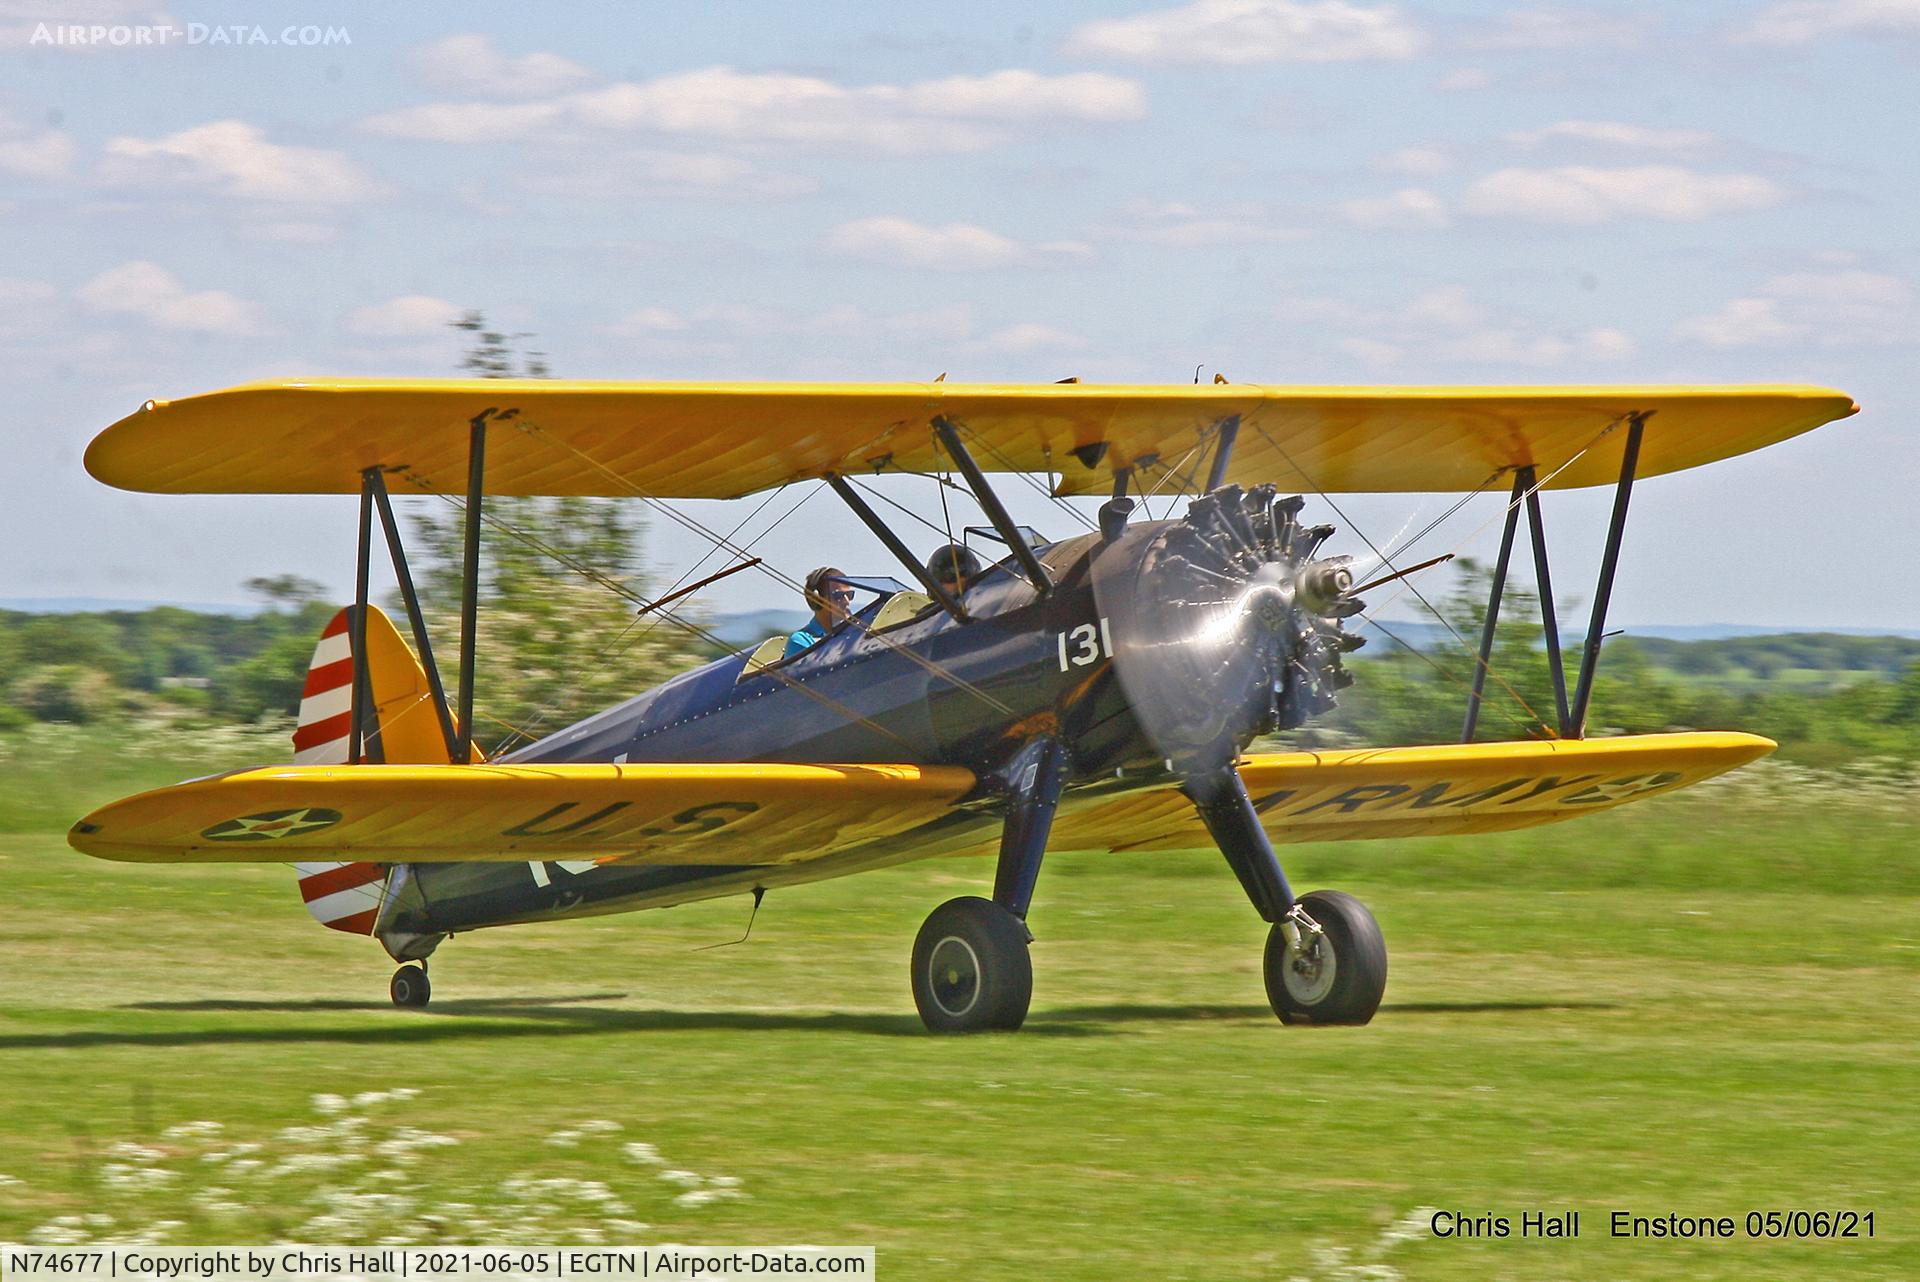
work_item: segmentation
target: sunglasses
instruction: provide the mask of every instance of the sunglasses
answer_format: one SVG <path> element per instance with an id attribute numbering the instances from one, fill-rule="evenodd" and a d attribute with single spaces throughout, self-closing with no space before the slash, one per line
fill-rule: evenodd
<path id="1" fill-rule="evenodd" d="M 853 600 L 855 596 L 855 592 L 851 590 L 840 590 L 836 591 L 831 591 L 826 594 L 829 598 L 838 601 L 849 602 Z"/>

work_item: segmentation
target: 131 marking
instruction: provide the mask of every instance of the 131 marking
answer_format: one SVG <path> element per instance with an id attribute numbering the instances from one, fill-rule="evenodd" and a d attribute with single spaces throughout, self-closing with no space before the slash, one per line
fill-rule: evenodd
<path id="1" fill-rule="evenodd" d="M 1057 647 L 1059 670 L 1064 673 L 1073 667 L 1090 665 L 1102 657 L 1112 657 L 1113 649 L 1107 618 L 1103 615 L 1096 623 L 1085 623 L 1057 634 Z M 1069 650 L 1070 640 L 1073 648 Z"/>

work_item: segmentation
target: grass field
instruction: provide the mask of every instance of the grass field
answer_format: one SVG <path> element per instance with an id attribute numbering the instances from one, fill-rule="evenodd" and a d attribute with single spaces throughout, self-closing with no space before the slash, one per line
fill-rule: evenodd
<path id="1" fill-rule="evenodd" d="M 1289 856 L 1296 885 L 1351 889 L 1380 916 L 1393 956 L 1386 1006 L 1367 1029 L 1283 1029 L 1265 1008 L 1258 969 L 1263 930 L 1217 855 L 1058 857 L 1044 871 L 1035 913 L 1035 1010 L 1021 1034 L 955 1040 L 922 1035 L 906 989 L 906 950 L 926 911 L 991 879 L 986 864 L 922 865 L 771 895 L 745 947 L 693 951 L 739 935 L 745 901 L 461 937 L 435 958 L 436 1003 L 424 1013 L 389 1008 L 383 953 L 307 921 L 285 868 L 118 867 L 68 852 L 60 830 L 91 801 L 229 761 L 245 745 L 226 739 L 176 767 L 95 757 L 101 739 L 43 736 L 0 757 L 0 1240 L 159 1237 L 172 1241 L 562 1240 L 873 1243 L 890 1278 L 1920 1278 L 1920 867 L 1914 790 L 1766 771 L 1644 806 L 1506 838 L 1305 848 Z M 1873 1241 L 1680 1243 L 1607 1237 L 1607 1213 L 1716 1215 L 1805 1208 L 1875 1212 Z M 1480 1214 L 1580 1210 L 1579 1240 L 1435 1240 L 1425 1207 Z"/>

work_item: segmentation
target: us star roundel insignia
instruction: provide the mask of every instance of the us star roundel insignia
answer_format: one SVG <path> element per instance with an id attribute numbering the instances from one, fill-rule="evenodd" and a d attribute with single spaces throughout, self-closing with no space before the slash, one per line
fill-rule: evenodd
<path id="1" fill-rule="evenodd" d="M 272 811 L 230 819 L 203 830 L 200 836 L 213 841 L 264 841 L 308 833 L 328 827 L 340 821 L 342 813 L 331 809 L 310 807 Z"/>

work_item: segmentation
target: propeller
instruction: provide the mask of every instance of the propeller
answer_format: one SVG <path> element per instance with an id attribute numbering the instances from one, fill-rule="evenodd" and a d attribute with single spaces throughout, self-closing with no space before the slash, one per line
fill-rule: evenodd
<path id="1" fill-rule="evenodd" d="M 1302 497 L 1278 497 L 1275 487 L 1229 485 L 1192 501 L 1183 519 L 1134 527 L 1098 553 L 1091 572 L 1096 605 L 1108 622 L 1115 671 L 1139 721 L 1160 755 L 1188 774 L 1225 767 L 1254 735 L 1296 727 L 1334 705 L 1335 693 L 1352 682 L 1340 659 L 1365 641 L 1342 631 L 1341 621 L 1364 608 L 1354 596 L 1350 557 L 1315 557 L 1334 527 L 1299 523 Z"/>

